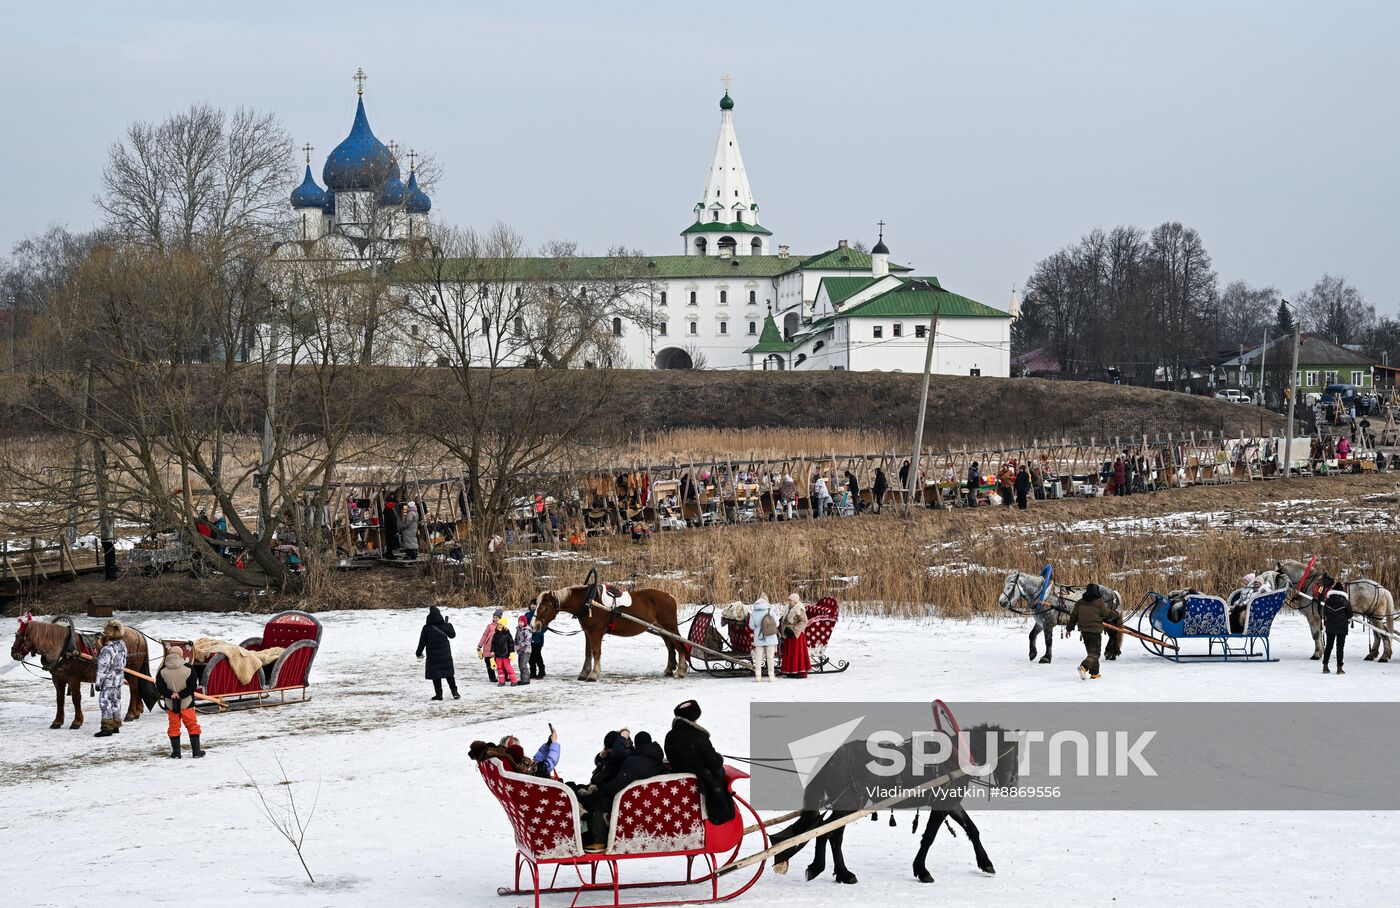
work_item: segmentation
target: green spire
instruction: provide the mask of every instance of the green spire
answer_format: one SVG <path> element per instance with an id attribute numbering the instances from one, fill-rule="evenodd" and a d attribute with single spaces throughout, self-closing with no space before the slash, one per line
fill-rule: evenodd
<path id="1" fill-rule="evenodd" d="M 732 110 L 734 106 L 734 102 L 727 91 L 726 91 L 720 102 L 720 106 L 721 110 Z"/>

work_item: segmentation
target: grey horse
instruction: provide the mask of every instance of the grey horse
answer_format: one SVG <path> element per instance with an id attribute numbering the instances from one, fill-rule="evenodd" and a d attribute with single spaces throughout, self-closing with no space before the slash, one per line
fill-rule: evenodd
<path id="1" fill-rule="evenodd" d="M 1388 662 L 1392 655 L 1392 640 L 1394 636 L 1395 603 L 1393 594 L 1381 584 L 1369 579 L 1347 581 L 1345 585 L 1354 614 L 1366 619 L 1374 632 L 1366 661 Z M 1307 566 L 1302 562 L 1294 560 L 1278 561 L 1275 570 L 1262 572 L 1261 577 L 1276 589 L 1290 588 L 1289 604 L 1302 611 L 1308 622 L 1315 646 L 1312 660 L 1320 660 L 1323 652 L 1322 622 L 1317 603 L 1314 597 L 1314 581 L 1322 575 L 1321 569 L 1315 566 L 1305 590 L 1297 590 Z M 1295 597 L 1307 603 L 1300 608 L 1294 602 Z"/>
<path id="2" fill-rule="evenodd" d="M 1036 636 L 1043 633 L 1045 641 L 1045 655 L 1038 660 L 1042 665 L 1052 662 L 1053 632 L 1055 627 L 1067 625 L 1074 606 L 1082 596 L 1084 588 L 1068 586 L 1052 582 L 1041 602 L 1041 590 L 1044 582 L 1042 576 L 1014 570 L 1006 578 L 1003 589 L 996 602 L 1000 607 L 1032 616 L 1033 623 L 1029 636 L 1029 660 L 1035 660 L 1037 656 Z M 1109 630 L 1104 659 L 1115 660 L 1121 653 L 1121 633 Z M 1121 614 L 1123 610 L 1118 592 L 1100 584 L 1100 589 L 1109 605 Z M 1025 610 L 1019 610 L 1014 607 L 1019 602 L 1025 603 Z"/>

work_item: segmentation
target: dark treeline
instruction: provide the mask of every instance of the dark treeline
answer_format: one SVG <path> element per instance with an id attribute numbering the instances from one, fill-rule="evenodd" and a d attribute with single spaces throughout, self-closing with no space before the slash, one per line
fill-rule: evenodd
<path id="1" fill-rule="evenodd" d="M 1100 378 L 1114 368 L 1130 383 L 1186 389 L 1192 374 L 1262 343 L 1266 331 L 1274 338 L 1293 329 L 1296 312 L 1304 331 L 1316 332 L 1337 343 L 1357 345 L 1380 361 L 1400 362 L 1400 319 L 1380 315 L 1344 277 L 1325 274 L 1311 286 L 1288 297 L 1294 311 L 1283 305 L 1279 288 L 1232 281 L 1222 287 L 1201 235 L 1177 222 L 1165 222 L 1149 232 L 1128 225 L 1094 231 L 1037 263 L 1026 285 L 1022 316 L 1013 326 L 1013 355 L 1043 348 L 1057 359 L 1066 375 Z"/>

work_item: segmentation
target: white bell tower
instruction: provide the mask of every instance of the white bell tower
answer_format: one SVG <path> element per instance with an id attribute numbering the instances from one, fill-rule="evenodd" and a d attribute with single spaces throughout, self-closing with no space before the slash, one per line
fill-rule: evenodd
<path id="1" fill-rule="evenodd" d="M 737 139 L 733 119 L 734 102 L 729 93 L 731 77 L 724 76 L 725 93 L 720 101 L 721 125 L 701 198 L 692 209 L 693 224 L 682 232 L 685 254 L 721 256 L 768 254 L 770 231 L 760 225 L 758 207 L 754 200 Z"/>

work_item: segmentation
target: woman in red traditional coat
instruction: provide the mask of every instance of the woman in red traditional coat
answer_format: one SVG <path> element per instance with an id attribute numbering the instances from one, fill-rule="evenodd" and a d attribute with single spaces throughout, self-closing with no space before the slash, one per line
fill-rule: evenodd
<path id="1" fill-rule="evenodd" d="M 805 678 L 810 670 L 811 664 L 808 645 L 804 633 L 809 620 L 798 595 L 794 593 L 789 596 L 787 610 L 783 617 L 780 628 L 780 671 L 785 677 Z"/>

